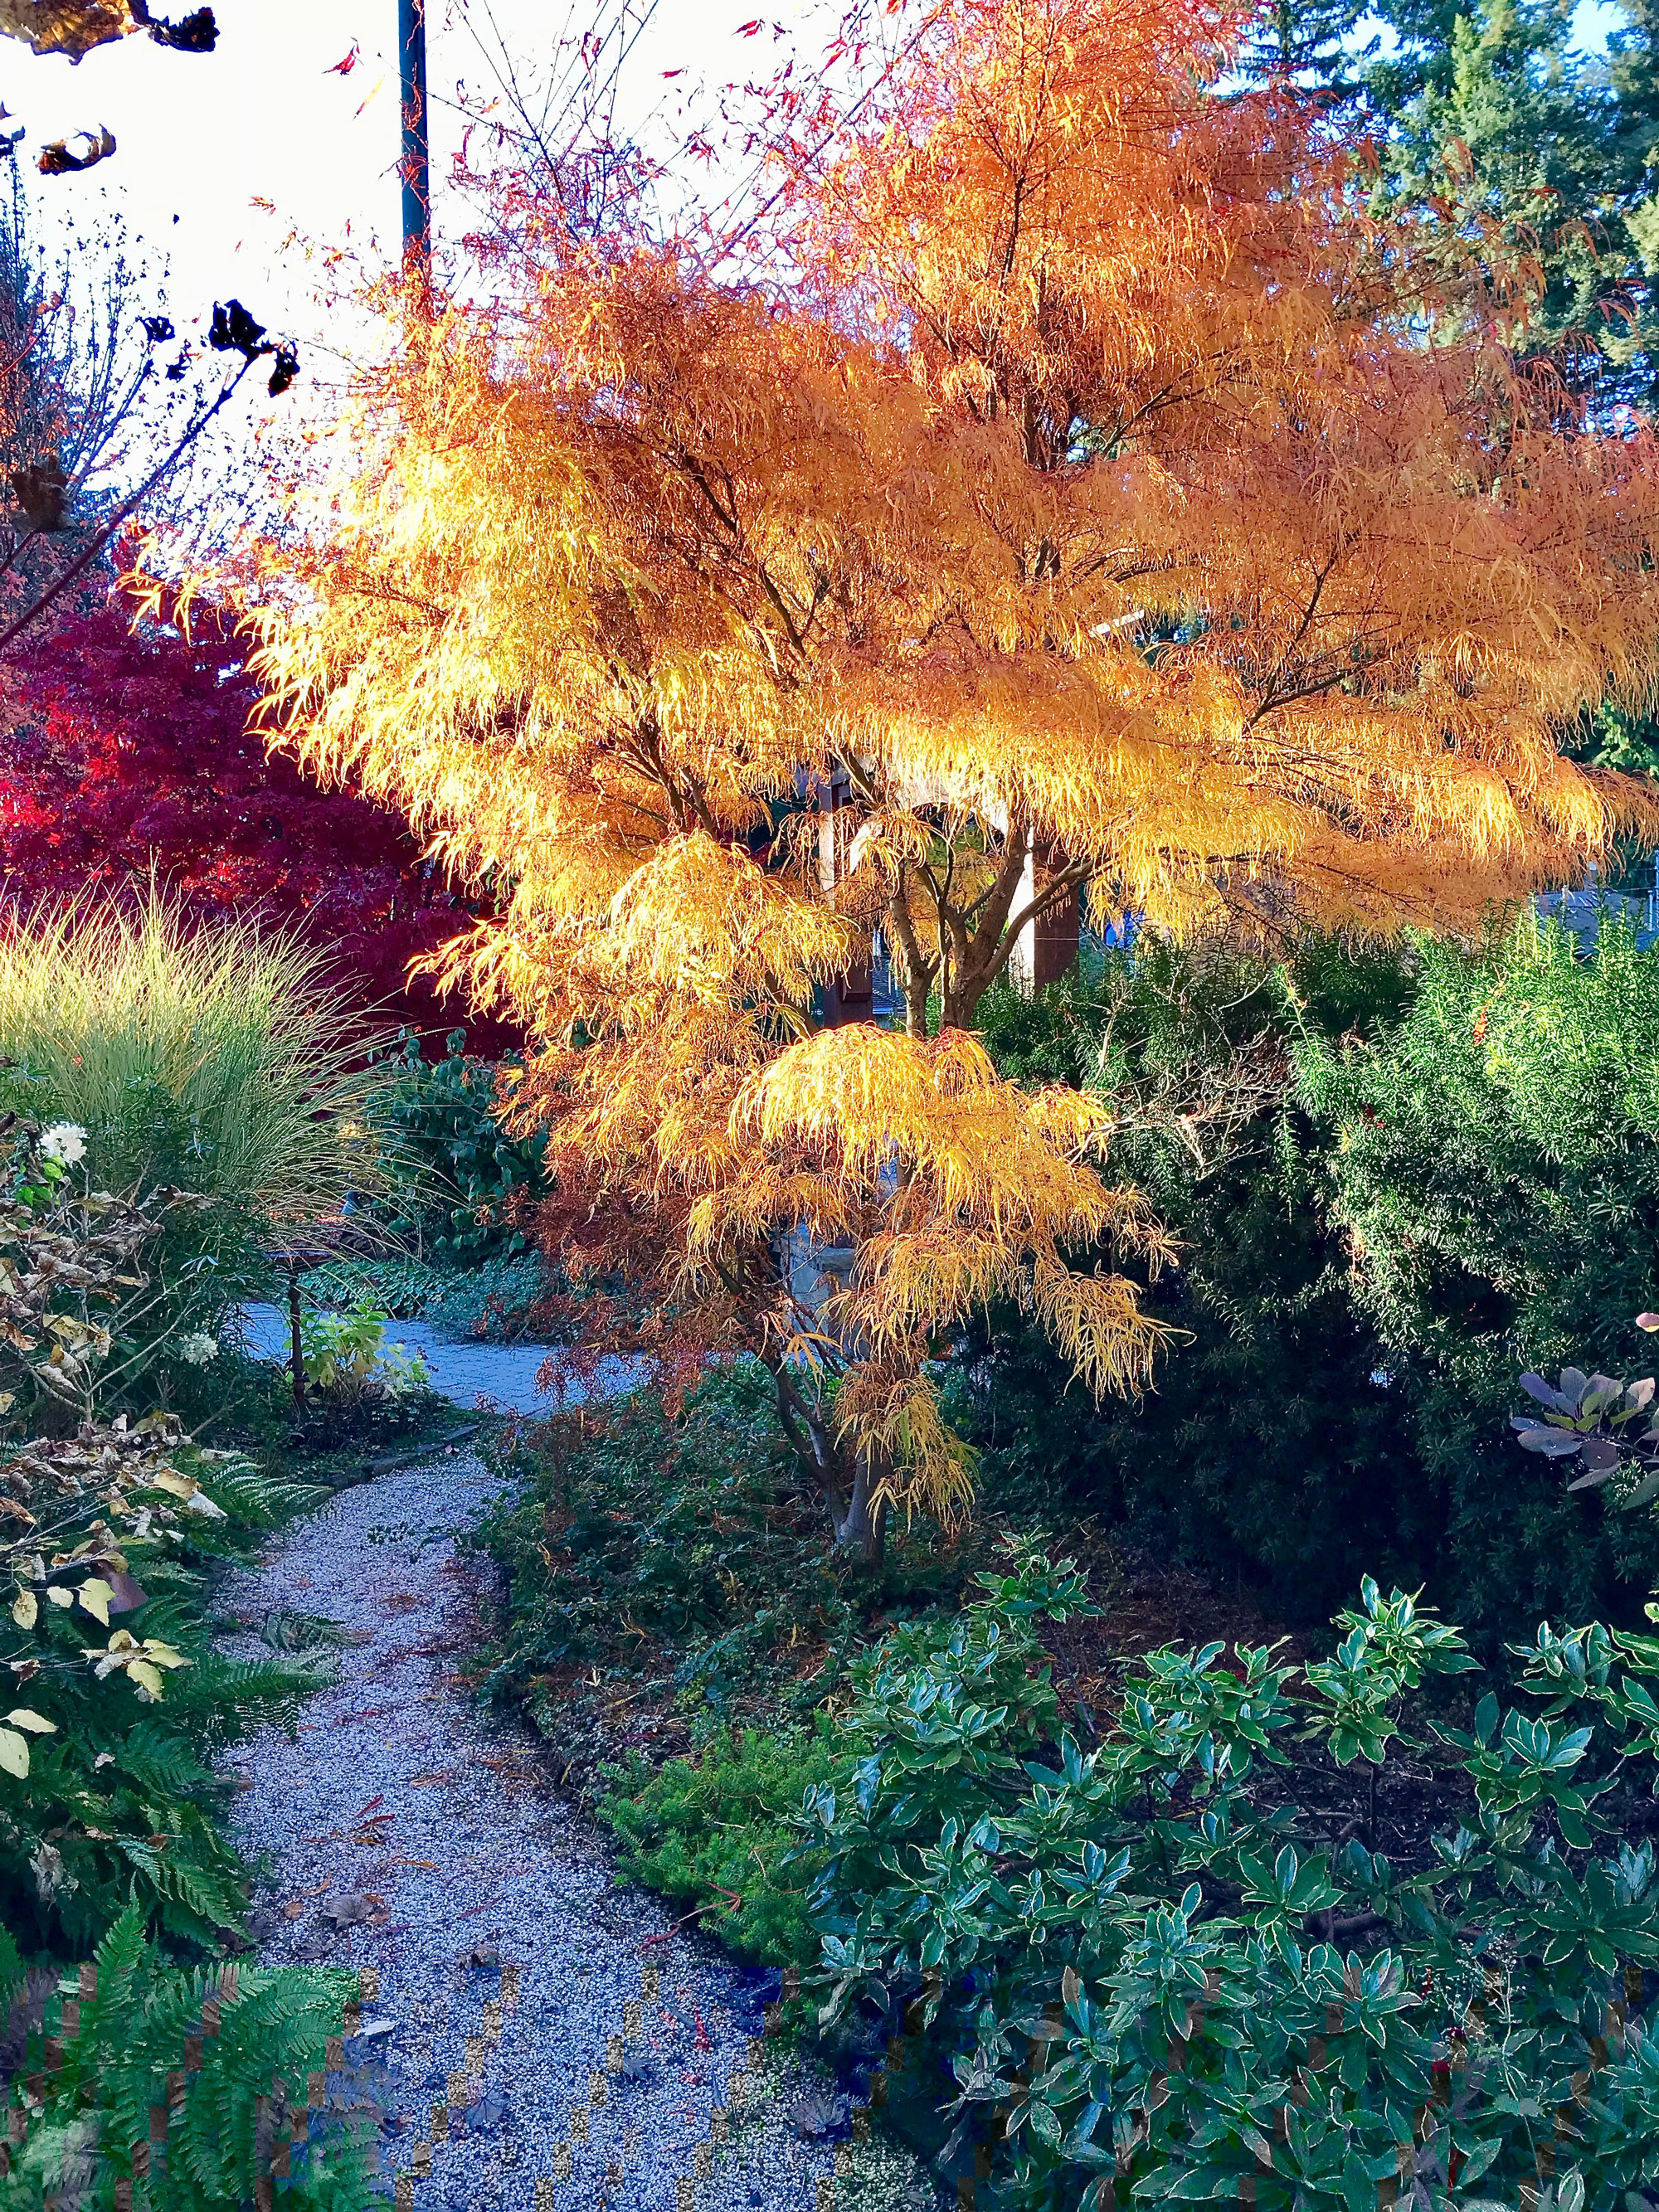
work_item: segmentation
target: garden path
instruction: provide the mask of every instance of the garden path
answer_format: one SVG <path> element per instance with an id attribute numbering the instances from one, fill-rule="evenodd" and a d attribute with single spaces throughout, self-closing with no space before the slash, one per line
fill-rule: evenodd
<path id="1" fill-rule="evenodd" d="M 544 1414 L 551 1409 L 548 1397 L 536 1389 L 536 1377 L 550 1351 L 545 1346 L 450 1340 L 424 1321 L 409 1320 L 387 1323 L 386 1342 L 423 1355 L 436 1390 L 471 1409 L 481 1395 L 500 1411 Z M 258 1358 L 284 1360 L 289 1355 L 289 1320 L 286 1313 L 274 1304 L 253 1304 L 242 1309 L 252 1352 Z M 601 1379 L 609 1389 L 619 1388 L 629 1370 L 628 1362 L 608 1363 Z"/>
<path id="2" fill-rule="evenodd" d="M 380 2185 L 419 2212 L 442 2207 L 540 2212 L 545 2205 L 616 2212 L 817 2212 L 847 2131 L 848 2099 L 765 2039 L 766 2005 L 779 1986 L 675 1923 L 663 1903 L 618 1885 L 593 1830 L 551 1792 L 544 1747 L 526 1731 L 490 1723 L 457 1672 L 479 1643 L 486 1571 L 462 1539 L 501 1486 L 475 1455 L 453 1446 L 418 1466 L 347 1489 L 276 1538 L 256 1569 L 233 1577 L 222 1602 L 246 1630 L 225 1647 L 253 1656 L 270 1615 L 287 1611 L 326 1617 L 360 1640 L 340 1649 L 337 1681 L 310 1699 L 295 1739 L 269 1729 L 225 1758 L 241 1785 L 232 1824 L 245 1855 L 267 1854 L 273 1877 L 258 1891 L 253 1929 L 263 1959 L 330 1960 L 375 1969 L 379 1988 L 347 2052 L 356 2084 L 381 2111 Z M 832 2202 L 868 2212 L 936 2205 L 937 2193 L 908 2155 L 861 2144 Z M 726 2148 L 707 2148 L 720 2107 L 731 2115 Z M 514 1348 L 477 1346 L 505 1363 Z M 433 2106 L 454 2108 L 435 2129 Z"/>

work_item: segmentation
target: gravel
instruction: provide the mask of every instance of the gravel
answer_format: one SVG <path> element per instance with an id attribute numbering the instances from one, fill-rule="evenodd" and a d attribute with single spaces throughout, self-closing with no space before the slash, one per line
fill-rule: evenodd
<path id="1" fill-rule="evenodd" d="M 471 1410 L 481 1399 L 499 1411 L 546 1414 L 552 1410 L 551 1400 L 538 1385 L 538 1376 L 551 1349 L 541 1345 L 495 1345 L 479 1340 L 454 1340 L 421 1320 L 407 1320 L 386 1323 L 386 1345 L 423 1356 L 435 1389 Z M 285 1311 L 270 1304 L 251 1304 L 241 1310 L 250 1350 L 257 1358 L 284 1362 L 289 1356 L 289 1318 Z M 635 1363 L 621 1358 L 603 1362 L 599 1380 L 602 1391 L 626 1388 L 633 1377 Z"/>
<path id="2" fill-rule="evenodd" d="M 478 1642 L 479 1566 L 455 1541 L 500 1486 L 477 1457 L 453 1448 L 423 1465 L 349 1489 L 284 1532 L 255 1571 L 232 1577 L 222 1602 L 248 1629 L 225 1650 L 263 1654 L 258 1626 L 272 1609 L 326 1616 L 363 1639 L 339 1650 L 338 1680 L 310 1700 L 295 1740 L 270 1729 L 225 1757 L 243 1784 L 232 1819 L 240 1850 L 279 1871 L 257 1894 L 253 1929 L 263 1959 L 324 1960 L 377 1969 L 378 1993 L 362 2008 L 363 2037 L 348 2046 L 360 2093 L 381 2109 L 381 2188 L 415 2171 L 434 2103 L 461 2106 L 413 2186 L 412 2204 L 533 2212 L 538 2181 L 568 2173 L 540 2203 L 643 2212 L 817 2208 L 830 2199 L 818 2185 L 841 2166 L 832 2202 L 868 2212 L 936 2205 L 939 2194 L 910 2155 L 879 2142 L 849 2147 L 845 2106 L 830 2081 L 763 2040 L 766 2003 L 779 1984 L 675 1926 L 660 1902 L 617 1884 L 596 1833 L 552 1795 L 538 1740 L 488 1720 L 455 1674 Z M 714 2110 L 746 2093 L 746 2113 L 689 2191 Z M 600 2084 L 605 2101 L 586 2110 L 586 2141 L 574 2139 L 572 2121 Z M 826 2134 L 803 2136 L 800 2120 L 817 2125 L 827 2106 L 836 2114 Z"/>

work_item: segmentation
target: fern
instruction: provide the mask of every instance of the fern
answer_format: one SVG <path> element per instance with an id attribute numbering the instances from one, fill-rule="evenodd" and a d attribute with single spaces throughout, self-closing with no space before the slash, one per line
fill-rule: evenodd
<path id="1" fill-rule="evenodd" d="M 201 1460 L 191 1462 L 191 1471 L 204 1489 L 233 1523 L 243 1530 L 262 1533 L 322 1503 L 330 1493 L 322 1486 L 282 1481 L 264 1473 L 252 1462 L 240 1455 L 222 1461 Z"/>
<path id="2" fill-rule="evenodd" d="M 179 1721 L 192 1726 L 204 1742 L 217 1747 L 243 1740 L 262 1724 L 292 1728 L 306 1699 L 331 1680 L 331 1671 L 322 1665 L 302 1667 L 291 1662 L 220 1662 L 190 1680 L 183 1680 L 168 1703 L 176 1705 Z"/>
<path id="3" fill-rule="evenodd" d="M 216 1778 L 194 1750 L 175 1730 L 149 1721 L 140 1723 L 114 1750 L 118 1772 L 138 1792 L 148 1796 L 183 1800 L 214 1784 Z"/>
<path id="4" fill-rule="evenodd" d="M 288 1969 L 170 1969 L 144 1936 L 143 1914 L 134 1905 L 122 1914 L 97 1950 L 93 1993 L 80 1996 L 81 1978 L 69 1977 L 48 2013 L 46 2034 L 61 2040 L 61 2064 L 48 2071 L 46 2048 L 32 2051 L 24 2071 L 39 2075 L 45 2100 L 30 2107 L 27 2136 L 0 2184 L 0 2212 L 41 2212 L 50 2195 L 64 2209 L 112 2207 L 117 2182 L 130 2182 L 136 2212 L 213 2212 L 254 2199 L 258 2184 L 282 2175 L 282 2147 L 293 2138 L 281 2201 L 289 2212 L 357 2212 L 368 2200 L 368 2160 L 359 2140 L 336 2126 L 331 2139 L 305 2122 L 307 2077 L 325 2069 L 327 2039 L 340 2033 L 343 2004 L 357 1994 L 354 1978 Z M 134 2148 L 150 2144 L 152 2112 L 167 2112 L 166 2143 L 135 2160 Z"/>

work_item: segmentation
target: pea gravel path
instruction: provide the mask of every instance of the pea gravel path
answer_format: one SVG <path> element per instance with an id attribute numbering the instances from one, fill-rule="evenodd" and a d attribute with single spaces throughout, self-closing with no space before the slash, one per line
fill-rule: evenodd
<path id="1" fill-rule="evenodd" d="M 547 1346 L 522 1344 L 500 1345 L 478 1340 L 451 1338 L 422 1320 L 388 1322 L 386 1331 L 387 1345 L 424 1358 L 434 1389 L 470 1410 L 481 1396 L 501 1411 L 544 1415 L 552 1409 L 549 1395 L 538 1388 L 537 1377 L 550 1352 Z M 252 1304 L 241 1310 L 250 1351 L 261 1359 L 285 1362 L 289 1358 L 289 1324 L 288 1313 L 271 1304 Z M 624 1387 L 632 1363 L 619 1359 L 606 1365 L 615 1372 L 609 1387 Z"/>
<path id="2" fill-rule="evenodd" d="M 466 2108 L 412 2188 L 416 2211 L 477 2206 L 532 2212 L 568 2142 L 570 2174 L 539 2203 L 631 2212 L 675 2212 L 689 2201 L 710 2212 L 815 2212 L 839 2151 L 836 2212 L 918 2212 L 941 2201 L 920 2166 L 882 2144 L 845 2148 L 847 2100 L 766 2049 L 767 2079 L 744 2064 L 777 1984 L 682 1932 L 659 1901 L 617 1886 L 596 1833 L 550 1792 L 535 1739 L 489 1723 L 454 1673 L 478 1643 L 479 1565 L 455 1540 L 500 1486 L 477 1458 L 453 1448 L 423 1465 L 346 1490 L 276 1539 L 256 1571 L 232 1577 L 222 1603 L 245 1630 L 225 1650 L 262 1654 L 258 1631 L 272 1610 L 324 1615 L 366 1639 L 339 1650 L 338 1680 L 310 1700 L 295 1741 L 271 1729 L 226 1757 L 243 1784 L 233 1821 L 240 1849 L 281 1870 L 258 1895 L 253 1929 L 264 1960 L 326 1960 L 378 1969 L 378 1999 L 363 2008 L 364 2037 L 347 2048 L 363 2091 L 382 2107 L 381 2187 L 418 2166 L 434 2103 L 458 2103 L 470 2067 Z M 739 2070 L 750 2114 L 689 2194 L 683 2185 Z M 648 1963 L 658 1966 L 658 1997 L 644 2006 L 622 2075 L 606 2075 L 608 2037 L 623 2033 Z M 501 1966 L 518 1967 L 520 1995 L 491 2040 L 485 2002 L 502 1996 Z M 609 2091 L 573 2142 L 572 2111 L 586 2104 L 595 2075 Z"/>

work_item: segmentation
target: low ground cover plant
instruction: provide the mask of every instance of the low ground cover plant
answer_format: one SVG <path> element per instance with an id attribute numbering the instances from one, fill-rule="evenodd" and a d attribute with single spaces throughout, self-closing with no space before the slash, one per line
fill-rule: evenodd
<path id="1" fill-rule="evenodd" d="M 489 1680 L 495 1695 L 520 1698 L 580 1777 L 632 1746 L 653 1757 L 702 1746 L 757 1713 L 805 1718 L 836 1687 L 872 1618 L 955 1600 L 969 1564 L 961 1555 L 939 1555 L 932 1528 L 896 1540 L 890 1561 L 875 1575 L 819 1542 L 819 1504 L 802 1483 L 798 1462 L 778 1429 L 772 1378 L 755 1364 L 738 1360 L 715 1369 L 676 1412 L 647 1391 L 511 1431 L 500 1453 L 521 1485 L 483 1525 L 479 1538 L 504 1568 L 511 1598 Z"/>
<path id="2" fill-rule="evenodd" d="M 653 1765 L 636 1749 L 599 1769 L 605 1789 L 596 1809 L 615 1839 L 618 1868 L 626 1876 L 690 1909 L 732 1948 L 770 1966 L 805 1966 L 817 1958 L 819 1945 L 809 1917 L 811 1856 L 792 1850 L 798 1839 L 793 1825 L 804 1796 L 828 1778 L 835 1760 L 836 1731 L 829 1711 L 821 1707 L 806 1721 L 766 1729 L 735 1726 L 711 1736 L 698 1753 Z"/>
<path id="3" fill-rule="evenodd" d="M 554 1281 L 544 1260 L 536 1253 L 483 1259 L 473 1264 L 438 1265 L 400 1253 L 333 1261 L 307 1274 L 304 1288 L 308 1301 L 327 1310 L 343 1310 L 366 1300 L 392 1319 L 421 1319 L 453 1338 L 501 1341 L 553 1341 L 569 1334 L 570 1306 L 568 1296 L 554 1294 Z"/>

